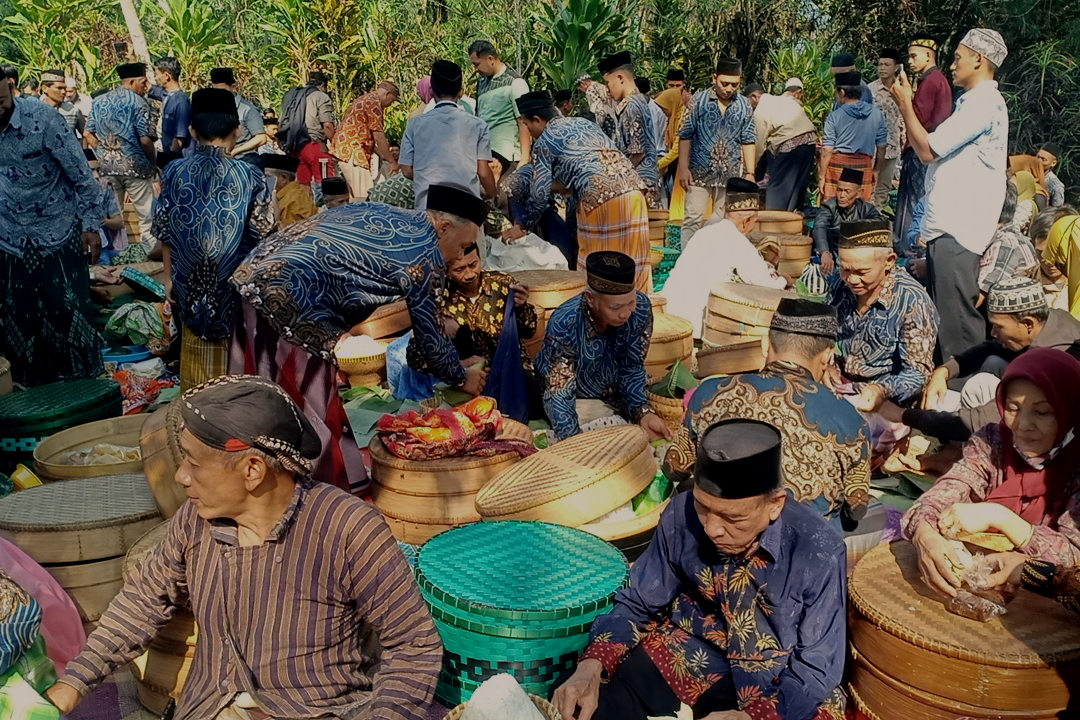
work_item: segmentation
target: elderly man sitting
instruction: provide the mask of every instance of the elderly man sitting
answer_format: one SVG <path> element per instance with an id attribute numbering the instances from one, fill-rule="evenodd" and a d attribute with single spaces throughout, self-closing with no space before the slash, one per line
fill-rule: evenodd
<path id="1" fill-rule="evenodd" d="M 933 368 L 933 351 L 937 336 L 938 313 L 923 287 L 904 270 L 896 266 L 889 225 L 883 221 L 858 221 L 842 224 L 839 246 L 839 282 L 834 274 L 830 288 L 831 304 L 837 308 L 840 326 L 838 341 L 841 354 L 839 363 L 844 377 L 852 383 L 850 391 L 857 396 L 853 402 L 859 411 L 875 413 L 886 399 L 904 406 L 919 397 Z"/>
<path id="2" fill-rule="evenodd" d="M 422 720 L 433 695 L 441 662 L 441 642 L 407 564 L 381 515 L 371 506 L 328 484 L 311 482 L 307 477 L 320 450 L 319 437 L 300 409 L 281 388 L 262 378 L 226 375 L 186 392 L 180 401 L 184 428 L 179 439 L 184 458 L 175 476 L 190 498 L 172 519 L 166 539 L 146 559 L 110 605 L 84 649 L 46 695 L 63 712 L 68 714 L 95 685 L 139 655 L 179 608 L 190 605 L 199 628 L 199 647 L 177 706 L 176 720 L 357 717 Z M 373 657 L 368 644 L 373 630 L 381 650 Z"/>
<path id="3" fill-rule="evenodd" d="M 695 718 L 735 720 L 785 719 L 816 720 L 844 717 L 843 695 L 839 688 L 845 660 L 846 551 L 843 543 L 812 508 L 787 500 L 781 467 L 781 434 L 764 422 L 734 419 L 716 423 L 703 433 L 697 452 L 694 490 L 676 496 L 665 510 L 651 544 L 632 567 L 630 586 L 617 594 L 613 610 L 593 621 L 590 643 L 572 676 L 555 691 L 553 701 L 567 720 L 641 720 L 649 716 L 672 716 L 682 703 L 691 706 Z"/>
<path id="4" fill-rule="evenodd" d="M 587 290 L 565 302 L 552 313 L 535 366 L 543 391 L 543 406 L 556 434 L 562 439 L 578 434 L 584 425 L 613 418 L 639 423 L 651 439 L 673 436 L 671 431 L 652 409 L 646 395 L 647 374 L 644 363 L 652 335 L 652 309 L 648 296 L 635 289 L 635 261 L 627 255 L 613 251 L 597 251 L 586 257 Z"/>
<path id="5" fill-rule="evenodd" d="M 881 220 L 881 214 L 873 204 L 859 196 L 864 177 L 863 171 L 853 168 L 843 168 L 837 183 L 836 196 L 823 201 L 817 212 L 812 233 L 815 251 L 821 257 L 821 269 L 827 276 L 835 270 L 840 236 L 841 223 L 859 220 Z"/>

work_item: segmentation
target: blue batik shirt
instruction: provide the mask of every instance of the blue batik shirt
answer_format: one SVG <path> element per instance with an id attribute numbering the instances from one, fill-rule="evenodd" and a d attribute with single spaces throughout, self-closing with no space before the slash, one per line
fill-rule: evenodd
<path id="1" fill-rule="evenodd" d="M 203 339 L 214 340 L 230 337 L 237 297 L 228 280 L 244 258 L 277 223 L 273 194 L 261 172 L 248 163 L 227 156 L 221 147 L 200 144 L 193 156 L 169 164 L 162 173 L 161 192 L 155 204 L 153 234 L 171 249 L 172 291 L 176 310 L 185 325 Z"/>
<path id="2" fill-rule="evenodd" d="M 535 361 L 535 368 L 542 382 L 544 409 L 558 437 L 564 439 L 579 433 L 580 429 L 576 407 L 577 399 L 601 399 L 619 411 L 626 419 L 637 422 L 650 407 L 646 394 L 647 377 L 644 362 L 652 336 L 653 323 L 651 302 L 645 294 L 636 292 L 636 308 L 627 323 L 602 333 L 597 330 L 595 321 L 583 294 L 566 301 L 553 312 L 548 322 L 542 347 Z"/>
<path id="3" fill-rule="evenodd" d="M 662 515 L 656 533 L 644 554 L 632 566 L 629 587 L 618 592 L 612 612 L 595 619 L 584 658 L 599 659 L 610 678 L 629 651 L 640 644 L 681 702 L 691 706 L 716 683 L 732 684 L 739 708 L 755 719 L 805 720 L 816 717 L 843 717 L 843 700 L 839 688 L 846 656 L 846 551 L 843 541 L 812 509 L 788 499 L 779 517 L 763 531 L 753 552 L 739 558 L 722 554 L 705 534 L 690 491 L 676 496 Z"/>
<path id="4" fill-rule="evenodd" d="M 646 185 L 627 157 L 620 152 L 596 123 L 580 118 L 553 118 L 547 125 L 543 133 L 532 143 L 532 162 L 520 170 L 528 174 L 529 195 L 523 216 L 519 221 L 523 228 L 535 229 L 551 204 L 552 194 L 552 182 L 556 181 L 569 190 L 578 206 L 583 212 L 591 212 L 608 200 L 630 192 L 644 190 Z"/>
<path id="5" fill-rule="evenodd" d="M 939 315 L 926 290 L 903 268 L 891 268 L 877 298 L 865 313 L 858 313 L 856 297 L 840 279 L 839 272 L 830 277 L 830 302 L 838 311 L 840 326 L 838 340 L 841 355 L 839 361 L 845 377 L 855 382 L 856 392 L 866 383 L 883 387 L 887 399 L 901 405 L 920 395 L 934 366 L 933 353 L 936 342 Z"/>
<path id="6" fill-rule="evenodd" d="M 706 188 L 723 187 L 729 178 L 740 176 L 754 168 L 743 169 L 742 145 L 755 145 L 757 140 L 752 107 L 743 95 L 736 93 L 730 101 L 725 111 L 721 112 L 720 104 L 713 88 L 697 92 L 689 103 L 679 134 L 680 140 L 691 140 L 689 162 L 693 185 Z"/>
<path id="7" fill-rule="evenodd" d="M 100 186 L 93 176 L 79 142 L 61 115 L 38 99 L 14 98 L 14 107 L 8 124 L 0 132 L 0 204 L 5 209 L 0 214 L 0 251 L 21 258 L 28 244 L 43 253 L 54 250 L 69 242 L 80 232 L 96 231 L 101 225 L 103 214 Z"/>
<path id="8" fill-rule="evenodd" d="M 333 348 L 342 333 L 366 319 L 375 309 L 403 297 L 408 305 L 413 335 L 409 356 L 422 355 L 428 372 L 453 387 L 465 382 L 465 371 L 450 339 L 443 334 L 436 310 L 435 291 L 445 283 L 445 267 L 434 228 L 424 211 L 407 210 L 371 202 L 341 205 L 295 223 L 267 237 L 245 260 L 231 278 L 241 295 L 281 334 L 282 338 L 325 360 L 334 361 Z M 410 366 L 421 366 L 410 358 Z"/>
<path id="9" fill-rule="evenodd" d="M 140 143 L 140 137 L 156 138 L 151 111 L 146 99 L 126 87 L 121 87 L 95 98 L 85 130 L 95 133 L 98 138 L 97 155 L 100 175 L 139 178 L 151 178 L 154 174 L 154 168 Z"/>
<path id="10" fill-rule="evenodd" d="M 637 154 L 644 154 L 644 159 L 635 167 L 638 173 L 646 184 L 651 187 L 658 185 L 659 181 L 658 159 L 655 141 L 654 123 L 649 98 L 640 94 L 635 94 L 621 101 L 616 111 L 617 125 L 614 139 L 617 148 L 628 157 Z"/>

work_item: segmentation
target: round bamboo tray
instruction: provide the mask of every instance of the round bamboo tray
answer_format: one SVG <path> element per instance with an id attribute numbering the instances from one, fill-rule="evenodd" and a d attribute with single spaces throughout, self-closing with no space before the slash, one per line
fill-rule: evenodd
<path id="1" fill-rule="evenodd" d="M 554 310 L 568 300 L 580 294 L 585 289 L 586 279 L 584 272 L 564 270 L 529 270 L 512 272 L 512 275 L 517 282 L 529 288 L 529 302 L 538 309 Z"/>
<path id="2" fill-rule="evenodd" d="M 695 376 L 701 378 L 716 375 L 759 371 L 764 367 L 767 351 L 767 343 L 757 339 L 751 339 L 724 345 L 703 347 L 697 354 Z"/>
<path id="3" fill-rule="evenodd" d="M 549 522 L 576 527 L 605 514 L 627 502 L 647 487 L 655 476 L 656 462 L 643 430 L 635 425 L 623 425 L 581 433 L 522 460 L 496 476 L 478 492 L 475 507 L 484 520 L 525 520 Z"/>
<path id="4" fill-rule="evenodd" d="M 529 694 L 528 696 L 545 720 L 564 720 L 556 707 L 545 699 L 535 695 Z M 468 703 L 463 703 L 450 710 L 443 720 L 460 720 L 461 717 Z"/>
<path id="5" fill-rule="evenodd" d="M 167 519 L 172 517 L 187 499 L 184 489 L 174 478 L 182 460 L 179 438 L 182 422 L 178 400 L 173 400 L 169 405 L 158 409 L 148 417 L 142 429 L 140 440 L 143 462 L 143 470 L 155 504 L 163 517 Z"/>
<path id="6" fill-rule="evenodd" d="M 376 339 L 381 339 L 401 334 L 412 327 L 408 307 L 403 299 L 376 308 L 366 319 L 353 327 L 349 333 L 355 336 L 366 335 Z"/>
<path id="7" fill-rule="evenodd" d="M 716 285 L 710 292 L 706 315 L 719 315 L 738 322 L 767 328 L 781 299 L 798 297 L 793 292 L 739 283 L 726 282 Z"/>
<path id="8" fill-rule="evenodd" d="M 809 259 L 805 260 L 781 260 L 777 265 L 777 272 L 794 278 L 798 278 L 809 263 Z"/>
<path id="9" fill-rule="evenodd" d="M 130 668 L 136 680 L 139 702 L 149 711 L 158 715 L 162 714 L 170 698 L 178 699 L 189 673 L 197 642 L 198 632 L 193 615 L 187 608 L 178 610 L 175 616 L 154 636 L 145 652 L 131 663 Z M 162 523 L 139 538 L 128 552 L 123 561 L 123 576 L 125 581 L 129 580 L 147 555 L 161 543 L 168 531 L 169 523 Z"/>
<path id="10" fill-rule="evenodd" d="M 901 542 L 872 549 L 856 564 L 850 583 L 849 640 L 854 661 L 851 688 L 861 710 L 879 718 L 907 717 L 934 720 L 952 720 L 957 717 L 1047 719 L 1061 717 L 1070 705 L 1071 690 L 1080 680 L 1080 629 L 1072 613 L 1052 600 L 1022 591 L 1008 606 L 1007 614 L 983 623 L 951 614 L 919 577 L 916 551 L 910 543 Z"/>
<path id="11" fill-rule="evenodd" d="M 663 377 L 677 360 L 688 365 L 693 352 L 693 325 L 688 320 L 671 314 L 664 313 L 653 317 L 653 332 L 645 361 L 646 372 L 650 379 Z"/>
<path id="12" fill-rule="evenodd" d="M 658 415 L 665 423 L 668 427 L 677 432 L 682 425 L 684 413 L 683 401 L 681 399 L 664 397 L 647 390 L 646 395 L 651 405 Z"/>
<path id="13" fill-rule="evenodd" d="M 762 210 L 758 212 L 757 229 L 763 232 L 772 233 L 802 234 L 805 220 L 802 215 L 796 212 L 777 210 Z"/>
<path id="14" fill-rule="evenodd" d="M 64 462 L 65 457 L 72 452 L 90 448 L 100 443 L 109 443 L 123 447 L 138 447 L 142 428 L 148 416 L 143 414 L 96 421 L 62 431 L 44 440 L 34 449 L 34 469 L 36 474 L 44 480 L 62 480 L 128 473 L 139 473 L 144 465 L 141 459 L 100 465 L 74 465 Z"/>
<path id="15" fill-rule="evenodd" d="M 0 355 L 0 396 L 13 392 L 13 381 L 11 371 L 11 363 L 4 357 Z"/>

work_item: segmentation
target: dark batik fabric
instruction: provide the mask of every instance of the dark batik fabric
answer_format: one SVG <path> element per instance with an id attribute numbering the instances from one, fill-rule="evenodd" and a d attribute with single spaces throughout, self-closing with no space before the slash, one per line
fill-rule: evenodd
<path id="1" fill-rule="evenodd" d="M 694 95 L 687 107 L 678 138 L 691 141 L 689 163 L 693 184 L 700 187 L 723 187 L 729 178 L 743 174 L 742 163 L 742 146 L 755 144 L 757 139 L 753 116 L 753 109 L 748 100 L 739 93 L 734 96 L 727 107 L 722 112 L 714 88 L 709 88 Z"/>
<path id="2" fill-rule="evenodd" d="M 707 537 L 695 509 L 692 493 L 683 493 L 671 501 L 648 548 L 631 569 L 630 586 L 617 594 L 613 611 L 594 620 L 584 657 L 600 660 L 610 678 L 630 651 L 641 645 L 681 702 L 692 706 L 718 682 L 734 683 L 738 707 L 754 720 L 843 718 L 844 704 L 840 686 L 846 655 L 846 551 L 843 542 L 810 508 L 788 501 L 781 514 L 760 536 L 755 550 L 741 558 L 722 554 Z"/>
<path id="3" fill-rule="evenodd" d="M 500 338 L 506 310 L 506 303 L 510 285 L 515 283 L 513 277 L 504 273 L 485 271 L 482 276 L 478 298 L 470 299 L 450 283 L 442 290 L 439 301 L 439 310 L 443 317 L 453 320 L 459 325 L 454 344 L 461 359 L 479 355 L 490 361 L 494 356 Z M 533 337 L 537 328 L 537 315 L 533 306 L 527 303 L 515 309 L 515 314 L 521 343 L 521 354 L 524 367 L 530 368 L 531 361 L 524 347 L 523 339 Z M 423 371 L 423 367 L 412 369 Z"/>
<path id="4" fill-rule="evenodd" d="M 199 646 L 177 706 L 176 720 L 211 719 L 240 692 L 249 692 L 272 717 L 386 718 L 390 720 L 424 720 L 434 692 L 442 656 L 441 642 L 406 561 L 382 516 L 370 505 L 326 484 L 305 482 L 297 485 L 292 502 L 264 542 L 254 546 L 240 546 L 235 521 L 201 519 L 195 506 L 187 501 L 172 519 L 165 540 L 138 566 L 88 639 L 84 651 L 68 665 L 62 680 L 84 694 L 141 653 L 156 633 L 182 607 L 191 607 L 199 628 Z M 378 659 L 371 654 L 373 631 L 381 647 Z M 239 654 L 250 673 L 240 667 Z"/>
<path id="5" fill-rule="evenodd" d="M 12 376 L 16 382 L 32 386 L 67 379 L 94 378 L 103 372 L 102 350 L 103 340 L 90 319 L 89 282 L 88 265 L 77 225 L 72 229 L 70 239 L 61 247 L 44 251 L 33 245 L 25 246 L 21 258 L 0 251 L 0 349 L 12 364 Z"/>
<path id="6" fill-rule="evenodd" d="M 238 268 L 231 279 L 241 295 L 275 328 L 282 338 L 327 361 L 334 361 L 333 348 L 341 334 L 368 317 L 374 309 L 405 297 L 414 330 L 410 351 L 423 357 L 431 374 L 454 387 L 464 382 L 466 376 L 453 345 L 443 332 L 437 320 L 435 294 L 445 280 L 445 269 L 434 228 L 423 211 L 410 211 L 376 203 L 345 204 L 296 223 L 267 237 Z"/>
<path id="7" fill-rule="evenodd" d="M 120 87 L 95 99 L 85 128 L 97 135 L 99 143 L 96 151 L 102 175 L 138 178 L 152 178 L 155 170 L 140 143 L 140 137 L 156 138 L 152 114 L 147 100 L 126 87 Z"/>
<path id="8" fill-rule="evenodd" d="M 660 193 L 658 164 L 654 128 L 649 98 L 640 94 L 635 94 L 623 100 L 617 107 L 615 144 L 628 158 L 632 155 L 643 154 L 643 160 L 634 167 L 647 186 L 646 193 L 650 207 L 658 207 Z"/>

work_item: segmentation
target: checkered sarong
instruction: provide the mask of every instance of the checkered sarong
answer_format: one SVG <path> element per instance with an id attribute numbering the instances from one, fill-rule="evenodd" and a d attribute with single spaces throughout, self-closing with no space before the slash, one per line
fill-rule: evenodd
<path id="1" fill-rule="evenodd" d="M 205 340 L 192 330 L 185 326 L 182 333 L 182 338 L 180 374 L 182 392 L 211 379 L 228 374 L 229 339 Z"/>
<path id="2" fill-rule="evenodd" d="M 863 180 L 860 190 L 860 197 L 867 201 L 871 201 L 874 189 L 873 172 L 874 158 L 869 155 L 858 153 L 851 154 L 834 152 L 827 167 L 823 197 L 819 198 L 821 202 L 836 196 L 836 185 L 839 180 L 842 170 L 846 168 L 853 168 L 863 172 Z"/>
<path id="3" fill-rule="evenodd" d="M 609 199 L 590 212 L 578 209 L 578 269 L 583 272 L 586 266 L 585 258 L 594 251 L 611 250 L 622 252 L 634 260 L 637 267 L 635 283 L 638 290 L 648 293 L 652 291 L 651 270 L 649 259 L 650 252 L 648 210 L 644 194 L 638 190 Z"/>

